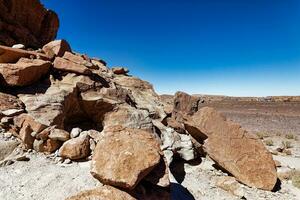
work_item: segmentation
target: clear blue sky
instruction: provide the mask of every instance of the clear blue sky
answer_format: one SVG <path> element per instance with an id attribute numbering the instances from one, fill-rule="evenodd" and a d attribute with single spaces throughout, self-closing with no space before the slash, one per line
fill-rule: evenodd
<path id="1" fill-rule="evenodd" d="M 133 75 L 149 81 L 154 85 L 157 92 L 171 94 L 179 90 L 185 91 L 189 93 L 218 94 L 240 96 L 295 95 L 300 95 L 300 0 L 295 0 L 41 0 L 45 5 L 59 14 L 60 20 L 60 28 L 58 37 L 68 40 L 74 50 L 82 53 L 101 58 L 107 61 L 109 66 L 127 66 Z"/>

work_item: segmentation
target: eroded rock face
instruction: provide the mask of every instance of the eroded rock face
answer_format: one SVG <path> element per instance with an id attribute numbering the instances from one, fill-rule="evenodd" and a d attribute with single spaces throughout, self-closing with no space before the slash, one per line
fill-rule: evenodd
<path id="1" fill-rule="evenodd" d="M 86 66 L 78 64 L 69 60 L 63 58 L 57 57 L 56 57 L 54 61 L 53 66 L 54 68 L 62 71 L 71 72 L 80 74 L 91 75 L 92 73 Z"/>
<path id="2" fill-rule="evenodd" d="M 3 93 L 0 92 L 0 113 L 4 112 L 8 110 L 14 109 L 18 110 L 23 109 L 23 105 L 21 101 L 16 97 L 15 96 Z"/>
<path id="3" fill-rule="evenodd" d="M 72 51 L 70 46 L 66 40 L 54 40 L 56 41 L 52 41 L 43 46 L 43 48 L 42 48 L 45 53 L 49 58 L 53 58 L 55 56 L 61 57 L 63 56 L 65 52 L 70 52 Z"/>
<path id="4" fill-rule="evenodd" d="M 31 59 L 22 58 L 15 64 L 0 64 L 0 85 L 2 81 L 2 85 L 15 86 L 25 86 L 30 85 L 37 81 L 43 76 L 48 73 L 49 69 L 50 69 L 51 63 L 47 61 L 45 61 L 38 59 L 31 60 Z"/>
<path id="5" fill-rule="evenodd" d="M 205 107 L 187 119 L 185 123 L 187 129 L 190 134 L 196 136 L 196 138 L 201 138 L 208 137 L 204 142 L 204 146 L 205 150 L 208 154 L 215 162 L 234 176 L 241 182 L 249 186 L 267 190 L 272 190 L 276 183 L 277 179 L 275 163 L 271 155 L 256 135 L 249 133 L 241 128 L 239 125 L 229 121 L 215 110 L 213 108 Z"/>
<path id="6" fill-rule="evenodd" d="M 58 17 L 53 11 L 45 9 L 41 3 L 37 0 L 10 0 L 8 1 L 1 1 L 0 4 L 0 42 L 7 46 L 11 46 L 15 44 L 23 44 L 27 47 L 32 47 L 36 48 L 40 47 L 49 42 L 55 38 L 58 30 L 59 22 Z"/>
<path id="7" fill-rule="evenodd" d="M 127 193 L 125 192 L 110 186 L 106 185 L 106 186 L 99 187 L 91 190 L 86 190 L 79 193 L 73 196 L 66 199 L 67 200 L 110 200 L 136 200 L 136 199 Z"/>
<path id="8" fill-rule="evenodd" d="M 150 173 L 153 168 L 158 165 L 161 159 L 161 153 L 158 141 L 153 137 L 151 133 L 142 130 L 117 127 L 115 127 L 110 130 L 106 130 L 104 136 L 97 144 L 92 161 L 91 174 L 102 183 L 124 188 L 129 189 L 133 189 L 143 177 Z"/>
<path id="9" fill-rule="evenodd" d="M 124 127 L 131 128 L 133 128 L 147 130 L 152 133 L 153 127 L 148 111 L 144 110 L 140 110 L 129 106 L 122 106 L 117 109 L 106 114 L 103 121 L 103 125 L 105 129 L 108 129 L 115 126 L 120 125 Z"/>
<path id="10" fill-rule="evenodd" d="M 155 92 L 152 85 L 149 83 L 135 77 L 123 76 L 118 76 L 114 78 L 115 83 L 123 88 L 130 90 L 136 104 L 136 107 L 140 109 L 144 109 L 148 110 L 148 111 L 153 118 L 158 118 L 162 119 L 166 117 L 166 115 L 163 108 L 163 104 L 160 101 L 159 97 Z"/>

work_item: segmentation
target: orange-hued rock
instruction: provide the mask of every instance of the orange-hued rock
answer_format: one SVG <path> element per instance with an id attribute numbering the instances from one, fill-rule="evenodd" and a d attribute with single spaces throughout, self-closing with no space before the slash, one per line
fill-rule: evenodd
<path id="1" fill-rule="evenodd" d="M 70 52 L 72 51 L 70 46 L 66 40 L 54 40 L 56 41 L 52 41 L 42 47 L 43 50 L 48 57 L 53 58 L 55 56 L 61 57 L 63 56 L 65 52 Z"/>
<path id="2" fill-rule="evenodd" d="M 161 152 L 159 142 L 154 138 L 152 134 L 146 131 L 135 129 L 124 128 L 120 127 L 115 127 L 105 131 L 104 137 L 97 143 L 92 161 L 91 174 L 102 183 L 128 189 L 134 189 L 141 179 L 142 179 L 153 170 L 156 165 L 158 165 L 161 159 Z"/>
<path id="3" fill-rule="evenodd" d="M 0 45 L 0 63 L 15 63 L 21 58 L 39 58 L 43 60 L 48 60 L 49 58 L 45 54 L 34 52 L 36 51 L 29 51 L 21 49 L 13 48 L 5 46 Z"/>
<path id="4" fill-rule="evenodd" d="M 19 110 L 19 109 L 23 109 L 23 105 L 21 101 L 16 97 L 12 95 L 4 93 L 1 93 L 0 91 L 0 113 L 8 110 L 14 109 Z"/>
<path id="5" fill-rule="evenodd" d="M 21 58 L 16 64 L 0 64 L 0 84 L 4 85 L 15 86 L 25 86 L 33 84 L 46 74 L 47 74 L 50 68 L 51 64 L 50 62 L 38 59 L 33 60 L 25 58 Z"/>
<path id="6" fill-rule="evenodd" d="M 39 0 L 11 0 L 7 1 L 0 1 L 0 18 L 1 23 L 0 42 L 7 46 L 11 46 L 15 44 L 23 44 L 27 47 L 32 47 L 36 48 L 40 47 L 49 42 L 55 38 L 58 30 L 59 24 L 58 16 L 52 11 L 47 9 L 41 4 Z"/>
<path id="7" fill-rule="evenodd" d="M 128 73 L 129 72 L 128 68 L 120 67 L 113 67 L 112 70 L 114 74 L 120 75 L 124 75 Z"/>
<path id="8" fill-rule="evenodd" d="M 89 136 L 86 134 L 84 134 L 76 138 L 71 139 L 65 142 L 59 150 L 59 152 L 60 156 L 64 158 L 68 158 L 72 160 L 75 160 L 85 158 L 89 156 L 90 150 Z"/>
<path id="9" fill-rule="evenodd" d="M 105 185 L 106 186 L 99 187 L 94 189 L 88 190 L 83 191 L 77 194 L 66 199 L 67 200 L 136 200 L 136 198 L 132 197 L 132 196 L 125 192 L 115 188 L 111 186 Z"/>
<path id="10" fill-rule="evenodd" d="M 44 152 L 51 153 L 55 151 L 61 146 L 61 142 L 57 141 L 58 140 L 47 139 L 46 141 L 40 140 L 35 139 L 33 145 L 34 150 L 35 150 L 39 152 Z"/>
<path id="11" fill-rule="evenodd" d="M 185 124 L 189 133 L 196 138 L 207 138 L 204 143 L 204 149 L 213 160 L 219 165 L 237 178 L 237 180 L 249 186 L 267 190 L 272 190 L 276 184 L 277 178 L 275 163 L 270 153 L 256 135 L 249 133 L 243 129 L 239 125 L 229 121 L 215 110 L 213 108 L 205 107 L 201 109 L 191 117 L 187 118 Z"/>
<path id="12" fill-rule="evenodd" d="M 56 57 L 54 61 L 53 66 L 54 68 L 62 71 L 78 73 L 79 74 L 89 75 L 92 74 L 91 70 L 89 70 L 86 66 L 78 64 L 68 60 L 64 59 L 65 58 Z"/>

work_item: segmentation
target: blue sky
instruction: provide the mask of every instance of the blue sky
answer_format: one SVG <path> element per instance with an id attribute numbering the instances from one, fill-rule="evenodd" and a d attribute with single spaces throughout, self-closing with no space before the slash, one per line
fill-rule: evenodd
<path id="1" fill-rule="evenodd" d="M 125 66 L 129 68 L 132 75 L 137 76 L 152 83 L 158 93 L 167 93 L 172 94 L 179 90 L 196 94 L 215 94 L 237 96 L 299 95 L 300 95 L 300 1 L 295 0 L 165 0 L 64 0 L 42 0 L 46 7 L 56 11 L 60 18 L 60 26 L 58 37 L 68 40 L 75 51 L 104 59 L 110 67 L 115 66 Z"/>

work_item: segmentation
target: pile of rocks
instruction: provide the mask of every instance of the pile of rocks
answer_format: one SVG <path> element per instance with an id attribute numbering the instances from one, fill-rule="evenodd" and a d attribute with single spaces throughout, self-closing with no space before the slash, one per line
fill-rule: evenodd
<path id="1" fill-rule="evenodd" d="M 173 158 L 177 157 L 186 161 L 191 161 L 206 154 L 214 160 L 219 167 L 233 176 L 240 182 L 252 187 L 268 190 L 272 190 L 277 182 L 276 168 L 271 155 L 257 137 L 245 131 L 238 125 L 228 121 L 213 109 L 199 107 L 199 99 L 180 92 L 175 95 L 174 108 L 165 109 L 150 83 L 128 75 L 129 69 L 122 67 L 109 68 L 105 61 L 74 52 L 66 40 L 57 40 L 49 42 L 37 50 L 26 50 L 27 41 L 19 39 L 26 45 L 18 45 L 13 48 L 6 46 L 0 46 L 0 111 L 1 127 L 22 141 L 23 148 L 28 150 L 32 149 L 47 154 L 53 153 L 57 156 L 74 162 L 91 159 L 91 174 L 105 186 L 82 192 L 68 199 L 80 199 L 102 198 L 109 199 L 169 199 L 172 188 L 172 184 L 176 182 L 169 169 L 170 164 L 176 162 Z M 48 30 L 50 35 L 44 40 L 33 40 L 31 47 L 53 38 L 57 31 L 49 30 L 49 24 L 56 24 L 56 20 L 51 19 L 44 30 Z M 43 17 L 52 19 L 53 13 L 43 13 Z M 13 6 L 9 10 L 18 10 L 15 1 L 11 1 Z M 21 23 L 16 27 L 24 28 Z"/>

